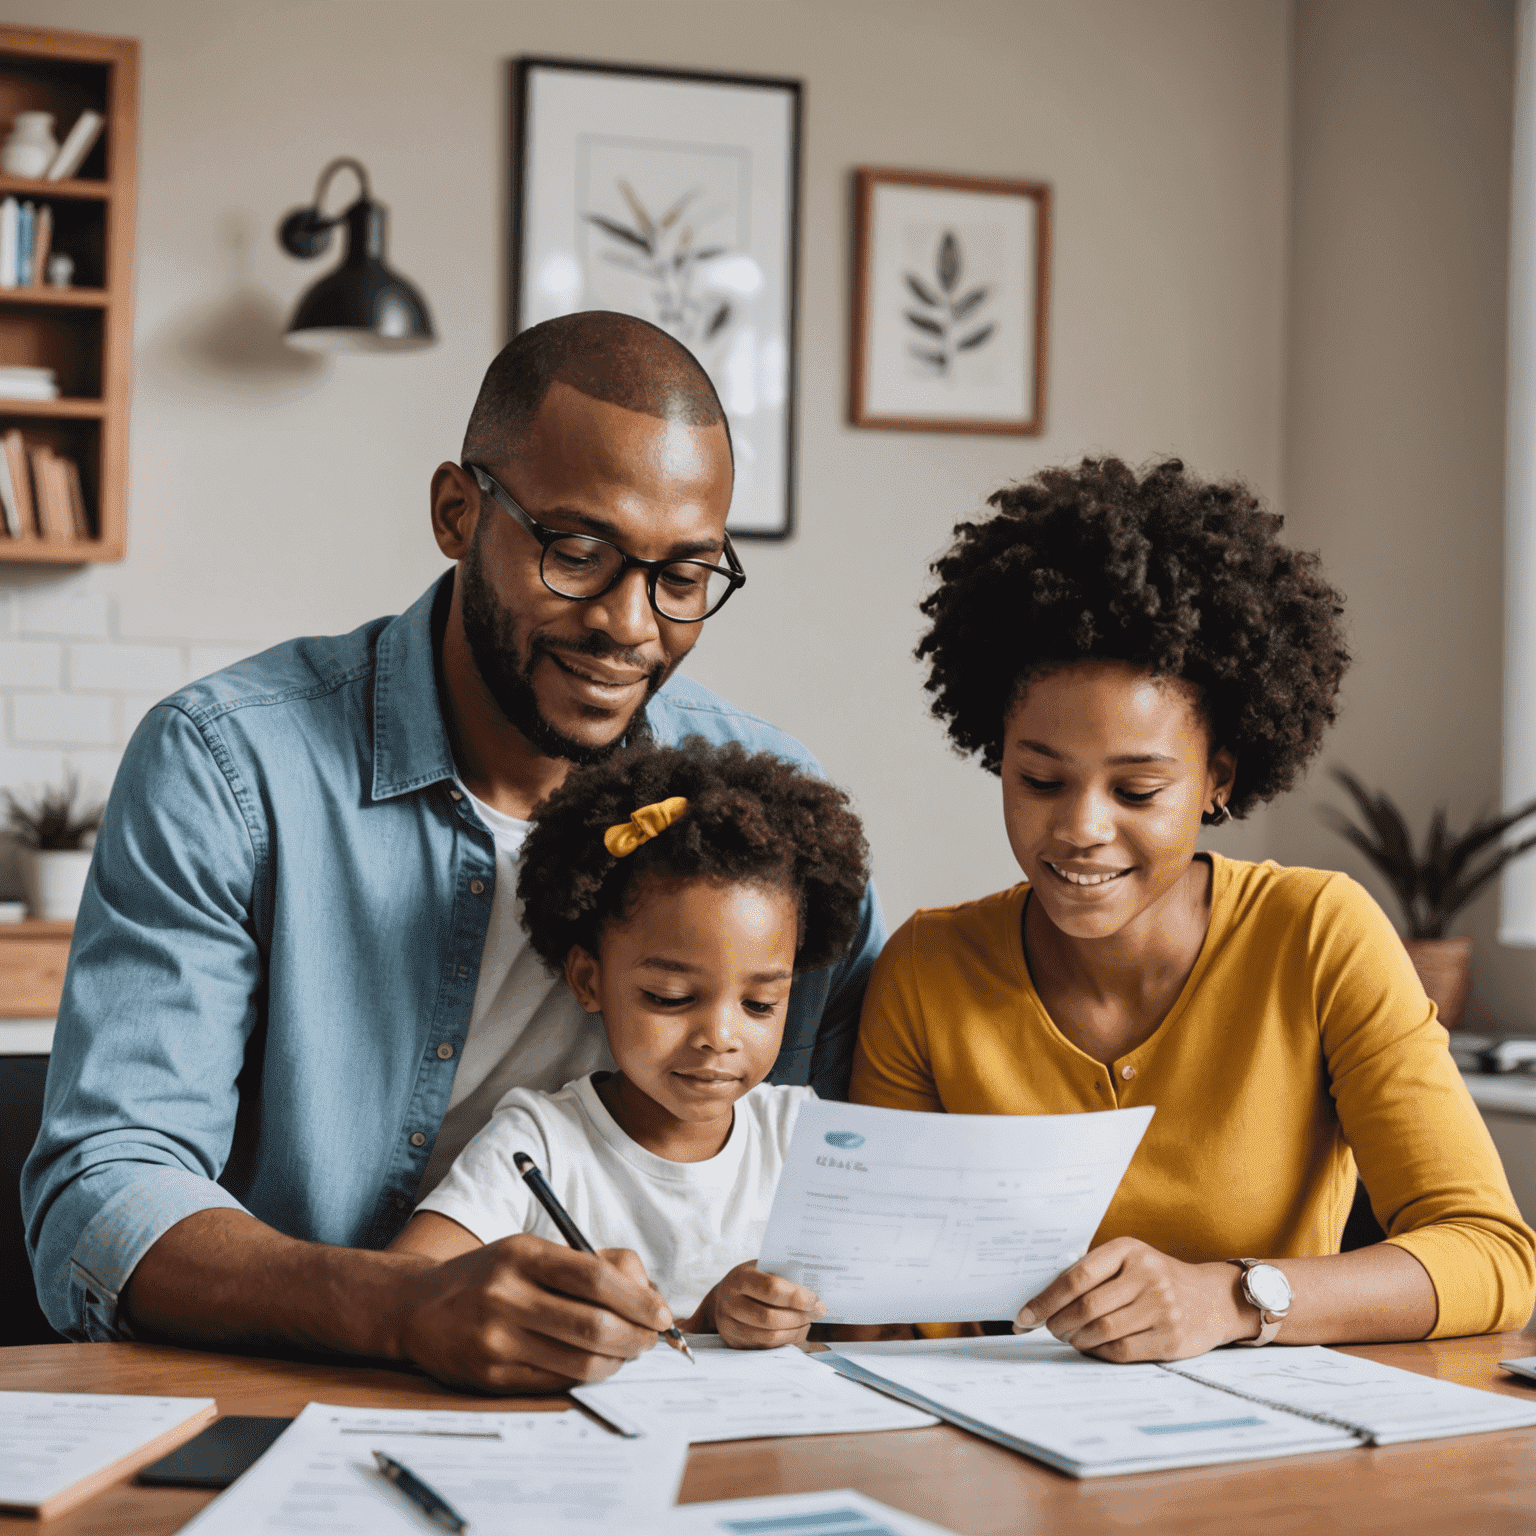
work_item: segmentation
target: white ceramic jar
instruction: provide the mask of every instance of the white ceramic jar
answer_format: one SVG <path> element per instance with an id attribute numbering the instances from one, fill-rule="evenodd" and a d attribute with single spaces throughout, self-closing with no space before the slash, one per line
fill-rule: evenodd
<path id="1" fill-rule="evenodd" d="M 77 915 L 92 857 L 92 850 L 47 850 L 23 849 L 19 851 L 22 877 L 30 909 L 34 917 L 52 921 L 73 921 Z"/>
<path id="2" fill-rule="evenodd" d="M 10 175 L 25 177 L 41 177 L 57 153 L 59 147 L 53 133 L 54 115 L 43 111 L 27 111 L 16 114 L 11 133 L 0 152 L 0 169 Z"/>

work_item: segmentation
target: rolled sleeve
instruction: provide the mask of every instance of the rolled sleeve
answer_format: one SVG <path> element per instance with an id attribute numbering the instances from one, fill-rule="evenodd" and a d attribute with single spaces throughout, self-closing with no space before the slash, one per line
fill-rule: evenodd
<path id="1" fill-rule="evenodd" d="M 22 1207 L 39 1300 L 53 1327 L 74 1339 L 105 1340 L 126 1337 L 117 1315 L 120 1295 L 144 1253 L 173 1225 L 199 1209 L 242 1207 L 217 1181 L 229 1156 L 238 1105 L 237 1083 L 255 1018 L 262 968 L 251 917 L 255 861 L 252 831 L 227 762 L 218 761 L 217 742 L 180 710 L 162 705 L 145 718 L 125 755 L 100 833 L 77 923 L 51 1057 L 40 1135 L 21 1176 Z"/>

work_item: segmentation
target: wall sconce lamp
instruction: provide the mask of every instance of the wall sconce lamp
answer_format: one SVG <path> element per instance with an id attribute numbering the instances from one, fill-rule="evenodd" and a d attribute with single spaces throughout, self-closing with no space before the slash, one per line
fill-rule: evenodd
<path id="1" fill-rule="evenodd" d="M 387 208 L 372 200 L 366 170 L 357 160 L 347 157 L 334 160 L 321 172 L 312 205 L 290 211 L 278 228 L 279 243 L 293 256 L 305 259 L 317 257 L 329 248 L 335 226 L 346 225 L 347 247 L 342 263 L 323 277 L 300 299 L 284 336 L 288 344 L 307 351 L 325 353 L 406 351 L 431 346 L 436 339 L 428 308 L 415 287 L 385 265 Z M 352 170 L 361 184 L 358 199 L 334 217 L 323 214 L 322 205 L 331 177 L 343 168 Z"/>

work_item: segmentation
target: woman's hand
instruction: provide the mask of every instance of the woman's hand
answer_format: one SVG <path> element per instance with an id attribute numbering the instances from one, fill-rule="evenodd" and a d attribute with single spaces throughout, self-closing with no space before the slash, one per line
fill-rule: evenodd
<path id="1" fill-rule="evenodd" d="M 1087 1354 L 1118 1363 L 1177 1360 L 1192 1357 L 1238 1339 L 1256 1336 L 1259 1330 L 1258 1312 L 1240 1296 L 1241 1271 L 1229 1262 L 1192 1264 L 1171 1258 L 1138 1239 L 1121 1237 L 1094 1249 L 1021 1309 L 1014 1328 L 1019 1332 L 1043 1325 L 1058 1339 Z"/>
<path id="2" fill-rule="evenodd" d="M 814 1292 L 782 1278 L 758 1270 L 755 1261 L 748 1261 L 731 1270 L 709 1293 L 683 1331 L 717 1331 L 726 1344 L 735 1348 L 768 1349 L 803 1342 L 811 1325 L 822 1317 L 826 1309 Z"/>

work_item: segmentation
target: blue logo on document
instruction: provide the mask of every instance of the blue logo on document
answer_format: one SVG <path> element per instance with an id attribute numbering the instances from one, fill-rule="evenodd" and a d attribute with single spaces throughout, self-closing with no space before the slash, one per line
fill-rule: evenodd
<path id="1" fill-rule="evenodd" d="M 825 1133 L 824 1138 L 825 1142 L 835 1147 L 851 1150 L 863 1145 L 866 1139 L 863 1135 L 849 1131 L 835 1131 Z"/>

